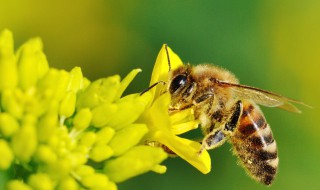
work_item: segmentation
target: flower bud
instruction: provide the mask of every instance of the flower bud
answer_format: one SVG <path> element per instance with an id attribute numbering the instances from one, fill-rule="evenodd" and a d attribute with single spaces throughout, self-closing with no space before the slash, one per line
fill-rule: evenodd
<path id="1" fill-rule="evenodd" d="M 81 89 L 82 89 L 83 85 L 83 76 L 81 70 L 81 68 L 79 67 L 74 67 L 70 72 L 70 77 L 67 89 L 65 90 L 70 91 L 76 92 Z"/>
<path id="2" fill-rule="evenodd" d="M 107 159 L 111 157 L 113 153 L 113 151 L 109 146 L 105 145 L 97 145 L 93 147 L 91 151 L 89 156 L 92 160 L 96 162 L 100 162 Z"/>
<path id="3" fill-rule="evenodd" d="M 20 119 L 22 116 L 24 111 L 24 107 L 21 104 L 17 99 L 15 90 L 11 90 L 7 89 L 2 92 L 1 100 L 1 104 L 3 108 L 6 112 L 10 114 L 14 117 L 18 119 Z M 19 91 L 18 89 L 17 91 Z"/>
<path id="4" fill-rule="evenodd" d="M 82 165 L 78 167 L 75 169 L 76 176 L 77 175 L 79 176 L 82 177 L 94 174 L 95 171 L 94 168 L 88 165 Z"/>
<path id="5" fill-rule="evenodd" d="M 94 108 L 92 111 L 93 116 L 92 121 L 92 125 L 99 127 L 107 125 L 112 127 L 117 130 L 137 120 L 150 102 L 152 97 L 150 93 L 147 93 L 142 96 L 135 94 L 129 95 L 112 104 L 103 104 Z"/>
<path id="6" fill-rule="evenodd" d="M 90 147 L 96 142 L 97 138 L 97 134 L 91 131 L 87 132 L 84 132 L 80 138 L 79 145 L 77 146 L 82 145 L 84 145 L 86 147 Z"/>
<path id="7" fill-rule="evenodd" d="M 105 175 L 98 173 L 93 173 L 95 174 L 84 176 L 82 180 L 81 178 L 81 183 L 86 187 L 90 188 L 91 189 L 97 188 L 102 189 L 107 189 L 109 182 L 108 177 Z"/>
<path id="8" fill-rule="evenodd" d="M 11 149 L 10 148 L 7 142 L 8 141 L 6 141 L 2 139 L 0 139 L 0 168 L 1 170 L 5 170 L 9 168 L 14 158 L 14 156 Z"/>
<path id="9" fill-rule="evenodd" d="M 84 109 L 82 109 L 77 112 L 73 120 L 74 128 L 74 129 L 79 130 L 83 130 L 87 128 L 90 124 L 92 118 L 92 114 L 90 110 L 91 109 L 86 108 Z"/>
<path id="10" fill-rule="evenodd" d="M 35 158 L 37 161 L 49 164 L 54 162 L 57 161 L 57 156 L 53 150 L 48 146 L 46 145 L 40 145 L 40 147 L 39 145 L 35 154 Z"/>
<path id="11" fill-rule="evenodd" d="M 70 173 L 72 169 L 72 164 L 73 164 L 71 160 L 66 158 L 64 159 L 60 159 L 54 162 L 47 165 L 45 169 L 47 174 L 53 179 L 58 180 L 62 179 L 68 176 Z"/>
<path id="12" fill-rule="evenodd" d="M 148 129 L 146 125 L 144 124 L 132 124 L 116 132 L 114 136 L 110 142 L 109 141 L 109 145 L 114 152 L 114 156 L 117 156 L 122 154 L 130 149 L 131 147 L 135 146 L 148 131 Z"/>
<path id="13" fill-rule="evenodd" d="M 85 108 L 83 107 L 91 108 L 104 103 L 112 103 L 114 100 L 119 90 L 120 84 L 120 77 L 119 75 L 115 75 L 113 76 L 97 80 L 92 83 L 83 91 L 79 93 L 79 97 L 77 103 L 77 108 Z"/>
<path id="14" fill-rule="evenodd" d="M 106 144 L 108 144 L 110 140 L 111 140 L 115 133 L 115 130 L 113 128 L 109 127 L 105 127 L 101 128 L 96 134 L 97 136 L 96 143 L 97 145 Z"/>
<path id="15" fill-rule="evenodd" d="M 134 147 L 124 154 L 112 160 L 108 160 L 105 165 L 104 171 L 109 177 L 112 181 L 117 182 L 121 182 L 126 180 L 137 175 L 144 173 L 154 168 L 155 166 L 166 158 L 167 158 L 167 154 L 160 148 L 153 147 L 141 145 Z"/>
<path id="16" fill-rule="evenodd" d="M 32 188 L 28 185 L 19 180 L 12 180 L 10 181 L 6 184 L 6 188 L 4 189 L 9 190 L 32 190 Z"/>
<path id="17" fill-rule="evenodd" d="M 61 103 L 60 102 L 59 114 L 60 116 L 69 117 L 74 114 L 75 109 L 76 99 L 76 95 L 74 91 L 70 91 L 66 93 Z"/>
<path id="18" fill-rule="evenodd" d="M 38 173 L 31 175 L 28 180 L 28 184 L 35 190 L 54 190 L 54 186 L 52 181 L 48 175 L 43 173 Z"/>
<path id="19" fill-rule="evenodd" d="M 68 177 L 63 179 L 62 179 L 59 184 L 57 188 L 57 190 L 78 190 L 79 188 L 79 186 L 77 182 L 74 178 L 70 177 Z"/>
<path id="20" fill-rule="evenodd" d="M 14 54 L 14 45 L 12 33 L 8 30 L 4 30 L 0 35 L 0 92 L 2 92 L 5 88 L 12 89 L 17 86 L 18 80 L 18 74 L 15 55 Z"/>
<path id="21" fill-rule="evenodd" d="M 25 43 L 17 52 L 18 62 L 19 85 L 23 90 L 25 90 L 35 85 L 38 79 L 40 78 L 47 72 L 48 68 L 48 64 L 46 59 L 42 51 L 42 45 L 43 47 L 41 40 L 38 38 L 34 38 Z"/>
<path id="22" fill-rule="evenodd" d="M 164 174 L 166 172 L 167 168 L 166 166 L 161 165 L 157 164 L 159 165 L 156 165 L 151 169 L 152 171 L 160 174 Z"/>
<path id="23" fill-rule="evenodd" d="M 1 134 L 5 137 L 11 137 L 19 128 L 19 124 L 15 118 L 11 115 L 7 113 L 0 113 L 0 134 Z"/>
<path id="24" fill-rule="evenodd" d="M 49 113 L 45 115 L 40 119 L 40 120 L 38 124 L 37 131 L 40 143 L 41 142 L 45 142 L 49 140 L 50 138 L 54 133 L 53 133 L 56 129 L 58 125 L 58 114 L 56 113 Z"/>
<path id="25" fill-rule="evenodd" d="M 24 162 L 29 162 L 36 149 L 38 143 L 37 140 L 37 136 L 35 126 L 31 124 L 23 124 L 20 129 L 20 130 L 15 133 L 12 138 L 11 143 L 12 148 L 14 153 L 17 158 Z"/>

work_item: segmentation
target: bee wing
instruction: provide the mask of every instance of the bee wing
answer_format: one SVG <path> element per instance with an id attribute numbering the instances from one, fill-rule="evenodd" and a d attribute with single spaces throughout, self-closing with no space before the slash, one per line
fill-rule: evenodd
<path id="1" fill-rule="evenodd" d="M 258 104 L 269 107 L 277 107 L 288 111 L 297 113 L 301 113 L 301 111 L 295 106 L 292 103 L 300 104 L 305 106 L 310 107 L 302 102 L 282 96 L 268 91 L 249 86 L 237 84 L 229 83 L 221 81 L 216 81 L 220 86 L 229 87 L 241 98 L 251 100 Z"/>

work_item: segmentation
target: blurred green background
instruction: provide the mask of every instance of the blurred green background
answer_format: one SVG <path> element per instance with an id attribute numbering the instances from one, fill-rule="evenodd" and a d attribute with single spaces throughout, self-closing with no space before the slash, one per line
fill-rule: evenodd
<path id="1" fill-rule="evenodd" d="M 319 124 L 320 112 L 320 0 L 277 0 L 259 1 L 241 0 L 171 1 L 167 0 L 161 1 L 107 1 L 69 0 L 43 1 L 39 0 L 11 1 L 0 0 L 0 29 L 9 28 L 14 32 L 16 47 L 31 37 L 39 36 L 43 39 L 47 56 L 51 66 L 69 70 L 75 66 L 81 66 L 85 76 L 92 80 L 119 73 L 123 76 L 134 68 L 142 68 L 144 72 L 135 79 L 128 92 L 139 92 L 147 87 L 155 59 L 162 44 L 166 43 L 186 62 L 196 64 L 205 62 L 217 64 L 232 71 L 238 76 L 242 83 L 273 91 L 305 102 L 313 106 L 313 110 L 301 106 L 303 114 L 295 114 L 276 109 L 262 108 L 277 140 L 280 157 L 280 167 L 277 179 L 269 190 L 298 189 L 320 189 L 320 128 Z M 168 159 L 165 163 L 169 168 L 165 175 L 150 173 L 134 178 L 119 185 L 119 190 L 144 189 L 164 190 L 175 189 L 247 189 L 268 189 L 246 176 L 244 170 L 236 164 L 237 158 L 230 153 L 231 145 L 227 144 L 216 150 L 211 151 L 213 168 L 210 174 L 204 175 L 180 159 Z"/>

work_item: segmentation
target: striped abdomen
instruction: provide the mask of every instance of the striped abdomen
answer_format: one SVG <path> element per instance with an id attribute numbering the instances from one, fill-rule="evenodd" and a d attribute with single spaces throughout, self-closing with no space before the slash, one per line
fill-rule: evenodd
<path id="1" fill-rule="evenodd" d="M 273 181 L 277 172 L 278 164 L 278 159 L 277 148 L 275 140 L 274 140 L 270 126 L 267 124 L 262 112 L 256 104 L 243 101 L 243 110 L 237 127 L 234 132 L 234 135 L 230 138 L 233 145 L 235 154 L 239 157 L 243 165 L 251 176 L 258 181 L 263 183 L 269 186 Z"/>

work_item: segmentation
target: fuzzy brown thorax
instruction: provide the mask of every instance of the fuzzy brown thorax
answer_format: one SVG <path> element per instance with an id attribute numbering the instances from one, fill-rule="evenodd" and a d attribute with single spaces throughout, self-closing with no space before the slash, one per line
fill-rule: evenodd
<path id="1" fill-rule="evenodd" d="M 220 122 L 224 122 L 231 115 L 230 110 L 236 101 L 232 91 L 216 84 L 214 81 L 218 80 L 236 84 L 239 82 L 233 74 L 221 68 L 211 65 L 203 64 L 195 66 L 186 65 L 182 66 L 170 72 L 169 77 L 169 91 L 171 95 L 171 99 L 170 111 L 182 110 L 188 108 L 193 107 L 195 112 L 195 117 L 200 120 L 203 129 L 205 133 L 211 131 L 214 127 L 215 123 Z"/>

